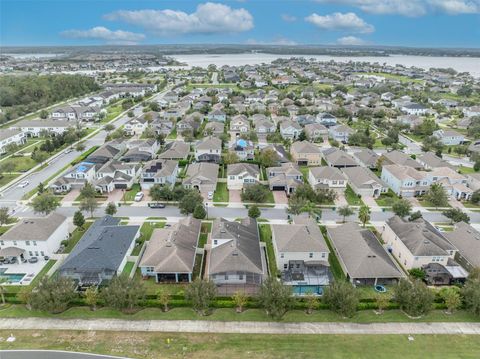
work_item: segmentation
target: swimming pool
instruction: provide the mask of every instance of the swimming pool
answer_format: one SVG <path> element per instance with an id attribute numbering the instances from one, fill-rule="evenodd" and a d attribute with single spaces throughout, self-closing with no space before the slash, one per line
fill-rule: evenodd
<path id="1" fill-rule="evenodd" d="M 322 286 L 314 285 L 296 285 L 294 286 L 293 287 L 293 294 L 296 295 L 303 295 L 312 294 L 322 296 L 324 291 Z"/>
<path id="2" fill-rule="evenodd" d="M 20 274 L 22 273 L 5 273 L 6 269 L 0 268 L 0 278 L 6 278 L 6 281 L 12 283 L 18 283 L 23 280 L 24 276 L 25 278 L 26 273 Z"/>

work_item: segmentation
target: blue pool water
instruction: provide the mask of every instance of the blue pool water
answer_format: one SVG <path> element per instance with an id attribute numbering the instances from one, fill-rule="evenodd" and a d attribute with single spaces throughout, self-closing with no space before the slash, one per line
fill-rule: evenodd
<path id="1" fill-rule="evenodd" d="M 304 295 L 308 294 L 323 295 L 323 288 L 322 286 L 318 286 L 312 285 L 314 286 L 304 285 L 296 285 L 298 286 L 293 286 L 293 293 L 297 295 Z"/>
<path id="2" fill-rule="evenodd" d="M 0 277 L 5 278 L 7 282 L 15 283 L 19 283 L 25 277 L 26 273 L 21 274 L 13 273 L 5 273 L 0 271 Z"/>

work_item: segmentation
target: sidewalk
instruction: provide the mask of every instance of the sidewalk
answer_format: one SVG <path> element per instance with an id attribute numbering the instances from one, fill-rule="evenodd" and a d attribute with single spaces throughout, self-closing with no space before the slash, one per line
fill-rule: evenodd
<path id="1" fill-rule="evenodd" d="M 329 323 L 313 323 L 243 322 L 235 322 L 182 320 L 128 320 L 106 319 L 91 320 L 73 319 L 65 320 L 59 319 L 37 318 L 12 319 L 2 318 L 0 325 L 0 330 L 77 330 L 100 331 L 125 331 L 128 327 L 128 331 L 149 332 L 167 332 L 216 333 L 261 334 L 404 334 L 447 334 L 480 335 L 480 323 L 447 323 L 443 322 L 431 323 L 376 323 L 366 324 L 333 322 Z"/>

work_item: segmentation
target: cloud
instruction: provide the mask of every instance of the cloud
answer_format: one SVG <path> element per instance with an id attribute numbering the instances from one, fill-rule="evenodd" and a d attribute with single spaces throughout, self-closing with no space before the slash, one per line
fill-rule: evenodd
<path id="1" fill-rule="evenodd" d="M 105 15 L 106 20 L 117 20 L 139 26 L 158 35 L 165 36 L 175 34 L 190 34 L 195 33 L 206 34 L 229 33 L 235 33 L 247 31 L 254 27 L 253 18 L 251 14 L 246 10 L 242 8 L 238 9 L 233 9 L 229 6 L 223 4 L 207 2 L 203 4 L 199 4 L 194 12 L 189 14 L 182 11 L 177 11 L 168 9 L 162 10 L 121 10 Z"/>
<path id="2" fill-rule="evenodd" d="M 451 15 L 466 14 L 480 13 L 480 0 L 315 0 L 321 3 L 343 4 L 356 7 L 367 13 L 376 14 L 395 14 L 412 17 L 422 16 L 430 12 L 437 12 L 446 13 Z"/>
<path id="3" fill-rule="evenodd" d="M 293 46 L 299 44 L 293 40 L 288 39 L 283 37 L 279 37 L 271 41 L 260 41 L 253 39 L 249 39 L 245 42 L 250 45 L 274 45 Z"/>
<path id="4" fill-rule="evenodd" d="M 342 45 L 348 45 L 346 46 L 354 45 L 358 46 L 367 44 L 368 43 L 364 40 L 360 38 L 353 36 L 346 36 L 338 39 L 337 40 L 337 44 Z"/>
<path id="5" fill-rule="evenodd" d="M 297 17 L 287 14 L 282 14 L 281 17 L 283 21 L 288 22 L 295 22 L 297 19 Z"/>
<path id="6" fill-rule="evenodd" d="M 67 30 L 61 33 L 62 36 L 70 38 L 83 39 L 90 39 L 103 40 L 110 44 L 135 44 L 144 39 L 146 35 L 139 33 L 135 33 L 127 31 L 120 30 L 112 31 L 105 27 L 101 26 L 97 26 L 87 30 Z"/>
<path id="7" fill-rule="evenodd" d="M 321 29 L 335 31 L 344 31 L 358 33 L 370 33 L 374 32 L 374 26 L 367 23 L 362 19 L 355 14 L 351 12 L 347 13 L 341 13 L 337 12 L 332 14 L 323 16 L 318 14 L 314 13 L 304 19 Z"/>

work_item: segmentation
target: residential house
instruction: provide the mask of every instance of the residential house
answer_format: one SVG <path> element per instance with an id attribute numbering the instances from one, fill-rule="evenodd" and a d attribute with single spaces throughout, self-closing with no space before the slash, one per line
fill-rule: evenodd
<path id="1" fill-rule="evenodd" d="M 100 147 L 92 153 L 87 157 L 87 161 L 91 163 L 99 164 L 103 164 L 113 159 L 119 159 L 126 149 L 126 143 L 120 140 L 115 140 L 106 143 Z"/>
<path id="2" fill-rule="evenodd" d="M 225 126 L 224 123 L 218 122 L 209 122 L 205 125 L 204 130 L 204 136 L 212 136 L 210 135 L 216 136 L 220 136 L 224 134 L 224 130 Z"/>
<path id="3" fill-rule="evenodd" d="M 200 162 L 208 162 L 219 163 L 221 162 L 222 146 L 222 142 L 219 138 L 210 136 L 201 141 L 195 147 L 195 159 Z"/>
<path id="4" fill-rule="evenodd" d="M 140 236 L 140 226 L 136 225 L 120 225 L 121 219 L 106 215 L 106 216 L 96 220 L 88 229 L 59 268 L 58 272 L 61 277 L 68 278 L 74 280 L 80 288 L 103 285 L 107 283 L 116 276 L 121 274 L 135 246 L 136 239 Z"/>
<path id="5" fill-rule="evenodd" d="M 382 166 L 385 165 L 395 164 L 403 166 L 407 166 L 419 170 L 423 169 L 423 166 L 417 161 L 412 158 L 408 155 L 404 153 L 397 150 L 392 150 L 394 151 L 387 152 L 382 155 L 380 159 Z"/>
<path id="6" fill-rule="evenodd" d="M 227 186 L 228 190 L 242 190 L 246 186 L 254 184 L 259 183 L 260 179 L 260 170 L 258 164 L 242 163 L 237 163 L 235 164 L 229 164 L 227 168 Z"/>
<path id="7" fill-rule="evenodd" d="M 15 129 L 5 129 L 0 131 L 0 154 L 3 154 L 7 152 L 9 145 L 13 144 L 19 146 L 24 145 L 27 141 L 27 137 L 25 133 L 19 130 Z"/>
<path id="8" fill-rule="evenodd" d="M 298 138 L 298 137 L 302 131 L 302 128 L 298 123 L 288 120 L 280 122 L 280 133 L 283 139 L 294 140 Z"/>
<path id="9" fill-rule="evenodd" d="M 435 168 L 442 167 L 448 167 L 454 170 L 458 168 L 447 161 L 446 160 L 439 157 L 432 152 L 426 152 L 419 155 L 417 156 L 416 160 L 427 170 L 431 170 Z"/>
<path id="10" fill-rule="evenodd" d="M 230 131 L 240 134 L 241 133 L 246 133 L 250 131 L 250 124 L 246 116 L 244 115 L 236 115 L 231 119 L 230 124 Z"/>
<path id="11" fill-rule="evenodd" d="M 134 118 L 127 122 L 124 126 L 124 131 L 126 135 L 131 136 L 138 135 L 142 135 L 144 131 L 145 131 L 149 124 L 149 121 L 144 117 L 136 117 L 138 118 Z"/>
<path id="12" fill-rule="evenodd" d="M 290 162 L 286 162 L 281 164 L 280 166 L 267 168 L 267 172 L 269 188 L 272 191 L 285 191 L 289 195 L 295 192 L 296 188 L 304 183 L 303 180 L 303 174 L 296 165 Z"/>
<path id="13" fill-rule="evenodd" d="M 230 151 L 234 152 L 238 157 L 241 160 L 253 160 L 254 158 L 254 154 L 255 148 L 252 141 L 248 140 L 240 139 L 238 139 L 234 145 L 230 148 Z"/>
<path id="14" fill-rule="evenodd" d="M 43 259 L 45 257 L 50 257 L 56 253 L 61 246 L 61 242 L 69 239 L 68 222 L 66 217 L 58 213 L 54 212 L 44 217 L 26 218 L 21 219 L 0 237 L 0 257 L 5 258 L 16 258 L 18 263 L 31 258 L 35 257 Z"/>
<path id="15" fill-rule="evenodd" d="M 305 133 L 308 139 L 312 141 L 323 140 L 325 140 L 328 136 L 328 130 L 324 125 L 316 123 L 312 123 L 314 124 L 308 124 L 304 127 Z"/>
<path id="16" fill-rule="evenodd" d="M 268 119 L 264 119 L 262 120 L 258 120 L 254 122 L 256 132 L 259 134 L 267 134 L 276 132 L 276 127 L 274 123 Z"/>
<path id="17" fill-rule="evenodd" d="M 93 184 L 96 190 L 101 193 L 109 193 L 116 189 L 127 190 L 132 188 L 132 186 L 136 181 L 140 173 L 140 165 L 136 164 L 131 164 L 113 160 L 108 162 L 96 170 L 95 177 Z"/>
<path id="18" fill-rule="evenodd" d="M 428 191 L 430 184 L 425 172 L 419 171 L 412 167 L 393 164 L 394 165 L 383 165 L 382 168 L 381 178 L 398 196 L 407 197 L 412 197 L 422 195 Z"/>
<path id="19" fill-rule="evenodd" d="M 321 164 L 322 157 L 320 148 L 314 144 L 307 141 L 297 141 L 292 144 L 290 151 L 293 160 L 297 165 L 317 166 Z"/>
<path id="20" fill-rule="evenodd" d="M 145 163 L 140 176 L 140 184 L 142 189 L 147 190 L 151 188 L 154 185 L 166 186 L 172 189 L 176 182 L 179 170 L 178 162 L 174 160 L 156 159 Z"/>
<path id="21" fill-rule="evenodd" d="M 480 116 L 480 106 L 470 106 L 472 107 L 467 107 L 462 110 L 464 111 L 462 111 L 466 118 L 467 117 L 471 117 Z"/>
<path id="22" fill-rule="evenodd" d="M 68 192 L 72 189 L 79 189 L 83 187 L 87 182 L 91 183 L 95 180 L 96 170 L 97 165 L 94 163 L 84 161 L 77 164 L 64 175 L 55 181 L 50 187 L 55 193 L 63 193 Z"/>
<path id="23" fill-rule="evenodd" d="M 61 135 L 68 131 L 70 128 L 74 128 L 75 125 L 69 121 L 65 121 L 49 119 L 43 119 L 39 120 L 22 120 L 11 127 L 19 130 L 23 132 L 26 137 L 38 137 L 43 134 L 56 135 Z"/>
<path id="24" fill-rule="evenodd" d="M 329 128 L 329 136 L 333 139 L 339 142 L 344 143 L 348 143 L 349 136 L 355 132 L 354 130 L 349 127 L 345 125 L 338 125 Z"/>
<path id="25" fill-rule="evenodd" d="M 136 162 L 136 163 L 149 161 L 155 157 L 159 149 L 159 144 L 156 139 L 142 139 L 138 140 L 132 140 L 127 142 L 126 146 L 128 150 L 122 157 L 122 162 Z"/>
<path id="26" fill-rule="evenodd" d="M 350 222 L 340 226 L 327 228 L 327 233 L 341 267 L 347 278 L 354 285 L 366 285 L 371 286 L 379 284 L 382 285 L 390 285 L 405 277 L 405 275 L 395 261 L 378 240 L 371 230 L 360 227 L 356 222 Z"/>
<path id="27" fill-rule="evenodd" d="M 357 161 L 349 154 L 337 148 L 333 147 L 324 150 L 322 154 L 324 159 L 328 166 L 332 167 L 341 168 L 354 167 L 358 166 Z"/>
<path id="28" fill-rule="evenodd" d="M 309 168 L 308 181 L 313 188 L 318 189 L 342 189 L 346 188 L 348 181 L 346 176 L 338 169 L 334 167 L 325 166 L 321 167 L 313 167 Z"/>
<path id="29" fill-rule="evenodd" d="M 437 137 L 444 145 L 449 146 L 455 145 L 459 145 L 465 142 L 465 136 L 460 133 L 454 130 L 450 129 L 440 129 L 433 132 L 433 136 Z"/>
<path id="30" fill-rule="evenodd" d="M 188 189 L 196 189 L 202 193 L 214 192 L 216 188 L 219 165 L 212 163 L 201 162 L 199 163 L 194 163 L 189 165 L 187 170 L 186 177 L 183 182 L 183 186 Z"/>
<path id="31" fill-rule="evenodd" d="M 454 230 L 450 232 L 445 232 L 444 235 L 448 240 L 457 250 L 454 259 L 461 267 L 470 272 L 475 268 L 480 268 L 480 232 L 475 229 L 470 225 L 464 222 L 460 222 L 455 224 Z"/>
<path id="32" fill-rule="evenodd" d="M 201 220 L 189 216 L 182 219 L 171 227 L 167 228 L 157 228 L 153 230 L 150 240 L 146 244 L 146 248 L 140 261 L 139 266 L 141 273 L 144 278 L 153 277 L 156 283 L 187 283 L 193 281 L 193 271 L 196 259 L 197 250 L 201 227 Z"/>
<path id="33" fill-rule="evenodd" d="M 219 109 L 214 109 L 216 110 L 213 110 L 207 114 L 207 119 L 210 121 L 225 122 L 227 117 L 225 112 L 224 111 Z"/>
<path id="34" fill-rule="evenodd" d="M 337 118 L 331 114 L 329 113 L 318 113 L 316 117 L 316 122 L 323 125 L 327 127 L 335 126 L 337 123 Z"/>
<path id="35" fill-rule="evenodd" d="M 403 112 L 410 115 L 424 115 L 428 113 L 429 109 L 423 105 L 422 104 L 414 103 L 406 103 L 401 106 L 400 109 Z"/>
<path id="36" fill-rule="evenodd" d="M 276 164 L 279 165 L 283 163 L 286 163 L 290 162 L 289 156 L 290 156 L 282 145 L 276 144 L 270 144 L 265 147 L 261 149 L 261 153 L 263 153 L 266 151 L 272 151 L 275 153 L 276 157 Z"/>
<path id="37" fill-rule="evenodd" d="M 357 152 L 354 153 L 353 156 L 357 161 L 360 165 L 366 167 L 370 169 L 376 169 L 378 165 L 378 160 L 380 156 L 370 149 L 362 149 L 361 151 Z"/>
<path id="38" fill-rule="evenodd" d="M 174 141 L 169 143 L 165 146 L 165 150 L 157 157 L 161 159 L 182 160 L 186 160 L 190 152 L 190 145 L 182 141 Z"/>
<path id="39" fill-rule="evenodd" d="M 388 190 L 388 185 L 384 181 L 379 178 L 369 169 L 365 167 L 352 167 L 348 168 L 343 168 L 342 171 L 345 174 L 352 189 L 357 195 L 369 197 L 378 198 L 382 193 L 386 193 Z"/>
<path id="40" fill-rule="evenodd" d="M 208 279 L 216 283 L 219 295 L 231 295 L 238 291 L 242 291 L 248 294 L 253 294 L 257 293 L 267 273 L 265 254 L 260 245 L 259 235 L 256 220 L 252 218 L 246 218 L 241 220 L 241 222 L 232 222 L 222 218 L 214 220 L 212 227 L 211 242 L 212 244 L 208 259 L 207 270 Z"/>
<path id="41" fill-rule="evenodd" d="M 467 179 L 467 186 L 473 190 L 474 191 L 476 191 L 480 189 L 480 173 L 471 173 L 466 175 Z"/>

